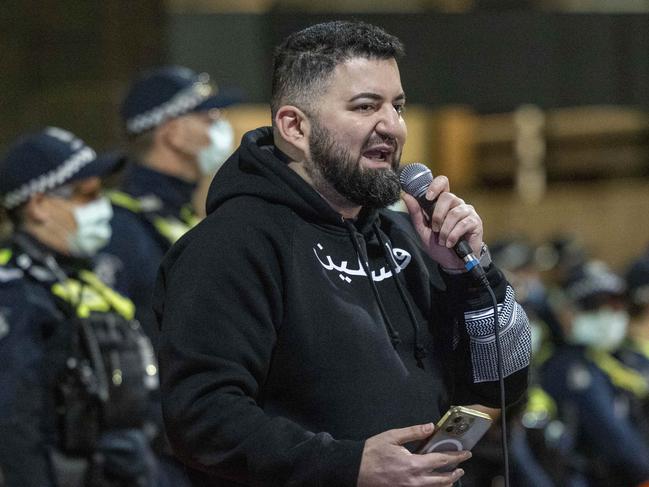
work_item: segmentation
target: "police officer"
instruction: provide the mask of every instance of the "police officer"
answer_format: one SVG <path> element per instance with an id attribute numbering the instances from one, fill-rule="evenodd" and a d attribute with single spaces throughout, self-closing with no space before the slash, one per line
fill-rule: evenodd
<path id="1" fill-rule="evenodd" d="M 553 355 L 545 361 L 541 368 L 541 385 L 552 397 L 556 403 L 559 416 L 563 422 L 575 428 L 575 450 L 572 465 L 581 470 L 591 486 L 635 486 L 649 480 L 649 446 L 636 425 L 633 416 L 633 403 L 647 395 L 647 383 L 641 375 L 625 365 L 613 355 L 626 336 L 628 316 L 624 306 L 624 281 L 601 262 L 589 261 L 578 269 L 574 269 L 564 285 L 565 298 L 559 309 L 559 315 L 564 329 L 566 344 L 556 346 Z"/>
<path id="2" fill-rule="evenodd" d="M 626 272 L 625 277 L 627 288 L 626 298 L 629 315 L 629 329 L 625 340 L 614 355 L 624 364 L 641 375 L 646 383 L 649 384 L 649 255 L 644 255 L 632 262 Z M 635 401 L 633 414 L 636 426 L 644 435 L 649 442 L 649 390 L 639 400 Z"/>
<path id="3" fill-rule="evenodd" d="M 146 71 L 131 84 L 122 102 L 120 113 L 127 137 L 127 166 L 119 188 L 108 193 L 113 205 L 112 238 L 95 258 L 95 270 L 102 280 L 133 300 L 136 306 L 136 316 L 155 346 L 157 327 L 151 308 L 151 298 L 159 263 L 170 246 L 199 220 L 193 206 L 201 179 L 213 175 L 230 154 L 234 144 L 233 130 L 222 109 L 239 99 L 234 93 L 221 94 L 206 73 L 200 74 L 182 66 L 165 66 Z M 152 407 L 157 417 L 158 432 L 154 445 L 162 469 L 165 485 L 179 487 L 188 483 L 179 465 L 172 457 L 163 433 L 160 405 Z"/>
<path id="4" fill-rule="evenodd" d="M 174 242 L 199 220 L 191 205 L 201 177 L 214 174 L 232 151 L 234 140 L 233 130 L 222 109 L 236 100 L 230 96 L 219 93 L 206 74 L 198 74 L 188 68 L 177 66 L 166 66 L 147 71 L 132 83 L 121 105 L 121 115 L 127 136 L 129 164 L 119 190 L 109 193 L 114 206 L 113 237 L 96 259 L 95 269 L 104 281 L 131 298 L 135 302 L 139 320 L 154 343 L 157 331 L 151 309 L 151 297 L 158 266 L 164 254 Z"/>
<path id="5" fill-rule="evenodd" d="M 100 177 L 112 169 L 111 164 L 97 159 L 94 151 L 70 132 L 50 126 L 40 132 L 25 136 L 13 144 L 0 164 L 0 202 L 14 225 L 9 241 L 0 246 L 0 417 L 0 471 L 8 487 L 89 486 L 151 486 L 154 475 L 153 459 L 144 433 L 148 395 L 157 385 L 157 374 L 150 344 L 133 319 L 134 304 L 106 286 L 89 270 L 88 260 L 110 237 L 111 204 L 102 194 Z"/>
<path id="6" fill-rule="evenodd" d="M 627 301 L 630 317 L 628 337 L 620 351 L 620 357 L 625 363 L 639 371 L 649 382 L 649 254 L 641 257 L 632 262 L 625 275 L 627 287 Z"/>

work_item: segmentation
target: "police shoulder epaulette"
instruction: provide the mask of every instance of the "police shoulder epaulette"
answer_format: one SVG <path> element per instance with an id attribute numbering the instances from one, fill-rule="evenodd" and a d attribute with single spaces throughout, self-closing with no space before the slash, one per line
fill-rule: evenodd
<path id="1" fill-rule="evenodd" d="M 111 202 L 115 205 L 129 210 L 135 213 L 138 213 L 142 211 L 140 202 L 135 198 L 128 194 L 117 190 L 113 190 L 108 192 L 107 194 Z"/>
<path id="2" fill-rule="evenodd" d="M 107 193 L 110 200 L 116 206 L 124 208 L 134 213 L 143 213 L 159 211 L 162 207 L 162 201 L 157 197 L 153 195 L 149 195 L 140 197 L 136 197 L 124 192 L 116 190 L 112 190 Z"/>
<path id="3" fill-rule="evenodd" d="M 12 250 L 8 248 L 0 248 L 0 283 L 4 283 L 19 279 L 23 277 L 24 273 L 22 269 L 7 265 L 10 261 L 13 254 Z"/>
<path id="4" fill-rule="evenodd" d="M 8 263 L 11 258 L 13 254 L 12 250 L 8 248 L 0 248 L 0 265 L 4 266 Z"/>
<path id="5" fill-rule="evenodd" d="M 16 269 L 26 274 L 37 281 L 42 282 L 48 282 L 56 279 L 56 276 L 52 270 L 46 266 L 34 261 L 30 255 L 26 253 L 19 253 L 14 260 Z M 25 274 L 21 274 L 21 276 Z"/>

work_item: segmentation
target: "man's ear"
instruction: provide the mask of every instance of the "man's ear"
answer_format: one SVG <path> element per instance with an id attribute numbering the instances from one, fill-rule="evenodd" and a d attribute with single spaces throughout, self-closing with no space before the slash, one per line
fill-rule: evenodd
<path id="1" fill-rule="evenodd" d="M 311 125 L 309 120 L 305 113 L 297 107 L 290 105 L 284 105 L 278 109 L 275 118 L 275 129 L 282 140 L 291 147 L 299 152 L 301 156 L 298 160 L 304 159 L 304 155 L 308 154 Z"/>
<path id="2" fill-rule="evenodd" d="M 41 223 L 45 221 L 49 214 L 46 199 L 43 193 L 36 193 L 30 197 L 25 205 L 23 213 L 25 221 L 32 221 L 36 223 Z"/>

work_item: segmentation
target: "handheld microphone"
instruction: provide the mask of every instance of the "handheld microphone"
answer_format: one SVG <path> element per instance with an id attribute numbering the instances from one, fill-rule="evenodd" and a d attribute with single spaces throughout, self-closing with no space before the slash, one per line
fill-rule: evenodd
<path id="1" fill-rule="evenodd" d="M 402 166 L 399 170 L 399 178 L 402 189 L 416 199 L 426 215 L 430 219 L 436 200 L 427 200 L 425 197 L 427 189 L 433 179 L 432 173 L 428 167 L 420 163 L 412 163 Z M 469 272 L 477 279 L 483 283 L 486 278 L 485 272 L 466 240 L 462 238 L 457 242 L 453 248 L 457 256 L 463 261 L 465 269 Z"/>

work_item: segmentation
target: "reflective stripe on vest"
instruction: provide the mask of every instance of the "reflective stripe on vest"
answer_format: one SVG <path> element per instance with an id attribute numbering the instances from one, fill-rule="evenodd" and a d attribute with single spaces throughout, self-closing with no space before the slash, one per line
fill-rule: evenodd
<path id="1" fill-rule="evenodd" d="M 556 401 L 539 386 L 531 386 L 528 391 L 528 399 L 525 411 L 525 416 L 533 416 L 532 421 L 537 422 L 544 420 L 548 420 L 556 417 L 557 411 Z"/>
<path id="2" fill-rule="evenodd" d="M 5 265 L 8 263 L 12 256 L 12 250 L 7 248 L 4 248 L 0 249 L 0 265 Z"/>
<path id="3" fill-rule="evenodd" d="M 607 352 L 599 350 L 588 350 L 586 354 L 610 379 L 613 384 L 617 387 L 631 392 L 635 395 L 641 398 L 646 396 L 649 392 L 649 386 L 643 376 L 638 372 L 627 366 Z"/>
<path id="4" fill-rule="evenodd" d="M 200 221 L 200 218 L 195 215 L 190 205 L 185 205 L 180 212 L 180 219 L 172 216 L 163 216 L 147 210 L 146 206 L 138 199 L 126 193 L 119 191 L 112 191 L 108 193 L 110 201 L 117 206 L 124 208 L 134 213 L 143 215 L 153 226 L 158 233 L 171 244 L 175 242 Z"/>
<path id="5" fill-rule="evenodd" d="M 62 283 L 56 283 L 52 286 L 51 290 L 54 295 L 69 303 L 74 306 L 79 317 L 83 318 L 87 318 L 91 312 L 108 312 L 113 310 L 123 317 L 128 320 L 132 320 L 135 313 L 135 307 L 132 301 L 113 290 L 101 282 L 101 280 L 93 273 L 84 269 L 78 274 L 81 281 L 71 278 Z"/>

